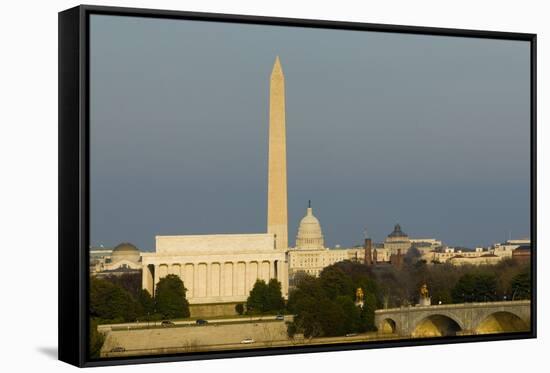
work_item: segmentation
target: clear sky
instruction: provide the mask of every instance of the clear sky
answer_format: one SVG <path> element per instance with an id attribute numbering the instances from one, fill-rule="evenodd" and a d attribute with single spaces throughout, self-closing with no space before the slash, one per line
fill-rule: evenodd
<path id="1" fill-rule="evenodd" d="M 280 56 L 286 80 L 289 243 L 293 246 L 298 224 L 311 198 L 314 214 L 320 219 L 327 246 L 360 244 L 366 227 L 373 240 L 381 242 L 397 222 L 412 237 L 436 237 L 450 245 L 477 246 L 530 235 L 529 110 L 529 42 L 302 28 L 95 15 L 91 16 L 90 58 L 91 244 L 111 246 L 128 241 L 147 251 L 154 250 L 154 235 L 173 234 L 253 233 L 266 232 L 267 152 L 269 77 L 275 57 Z"/>

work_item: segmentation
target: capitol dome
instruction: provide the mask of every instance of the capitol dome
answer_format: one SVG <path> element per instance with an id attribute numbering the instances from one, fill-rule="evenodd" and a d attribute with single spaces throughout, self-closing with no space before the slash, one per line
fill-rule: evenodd
<path id="1" fill-rule="evenodd" d="M 130 243 L 121 243 L 114 248 L 111 254 L 111 260 L 113 264 L 120 261 L 125 260 L 137 263 L 140 259 L 140 252 L 137 247 Z"/>
<path id="2" fill-rule="evenodd" d="M 318 219 L 314 216 L 312 212 L 311 204 L 310 202 L 306 215 L 302 219 L 300 223 L 296 240 L 296 247 L 299 249 L 315 249 L 324 248 L 324 240 L 320 223 Z"/>

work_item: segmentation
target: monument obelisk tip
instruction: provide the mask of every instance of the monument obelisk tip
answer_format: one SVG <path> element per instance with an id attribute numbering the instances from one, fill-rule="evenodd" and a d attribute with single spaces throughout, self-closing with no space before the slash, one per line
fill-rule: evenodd
<path id="1" fill-rule="evenodd" d="M 275 59 L 272 71 L 272 74 L 276 74 L 275 73 L 283 75 L 282 74 L 282 67 L 279 56 L 277 55 Z"/>

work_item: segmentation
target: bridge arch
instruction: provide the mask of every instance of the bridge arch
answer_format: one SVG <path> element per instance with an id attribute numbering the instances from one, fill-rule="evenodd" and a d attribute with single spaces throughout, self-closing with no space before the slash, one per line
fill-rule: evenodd
<path id="1" fill-rule="evenodd" d="M 453 336 L 460 332 L 463 328 L 460 322 L 448 315 L 438 313 L 427 316 L 414 325 L 411 332 L 411 336 L 414 338 L 432 337 L 449 336 Z"/>
<path id="2" fill-rule="evenodd" d="M 386 318 L 381 321 L 381 322 L 378 328 L 378 332 L 385 334 L 393 334 L 397 332 L 397 325 L 396 321 L 391 318 Z"/>
<path id="3" fill-rule="evenodd" d="M 477 334 L 486 334 L 508 332 L 515 332 L 528 331 L 530 327 L 529 322 L 523 319 L 518 315 L 512 312 L 506 311 L 498 311 L 489 314 L 478 323 L 474 331 Z"/>

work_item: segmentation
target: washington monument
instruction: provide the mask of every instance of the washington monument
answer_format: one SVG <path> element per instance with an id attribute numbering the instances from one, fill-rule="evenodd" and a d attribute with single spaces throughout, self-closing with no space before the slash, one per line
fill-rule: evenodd
<path id="1" fill-rule="evenodd" d="M 141 253 L 142 287 L 154 296 L 156 287 L 160 280 L 170 274 L 178 275 L 184 282 L 187 291 L 186 296 L 191 307 L 191 313 L 202 312 L 208 304 L 210 314 L 223 315 L 235 313 L 235 304 L 246 301 L 257 280 L 269 281 L 274 278 L 281 283 L 281 290 L 283 297 L 288 297 L 288 263 L 287 259 L 288 245 L 287 196 L 285 108 L 284 76 L 278 56 L 272 70 L 270 81 L 268 170 L 268 196 L 267 232 L 238 234 L 168 235 L 156 235 L 155 240 L 155 253 Z"/>
<path id="2" fill-rule="evenodd" d="M 287 188 L 286 151 L 285 99 L 285 87 L 284 76 L 281 64 L 277 55 L 271 74 L 270 86 L 269 127 L 268 173 L 268 199 L 267 232 L 275 234 L 275 243 L 276 249 L 288 249 Z"/>

